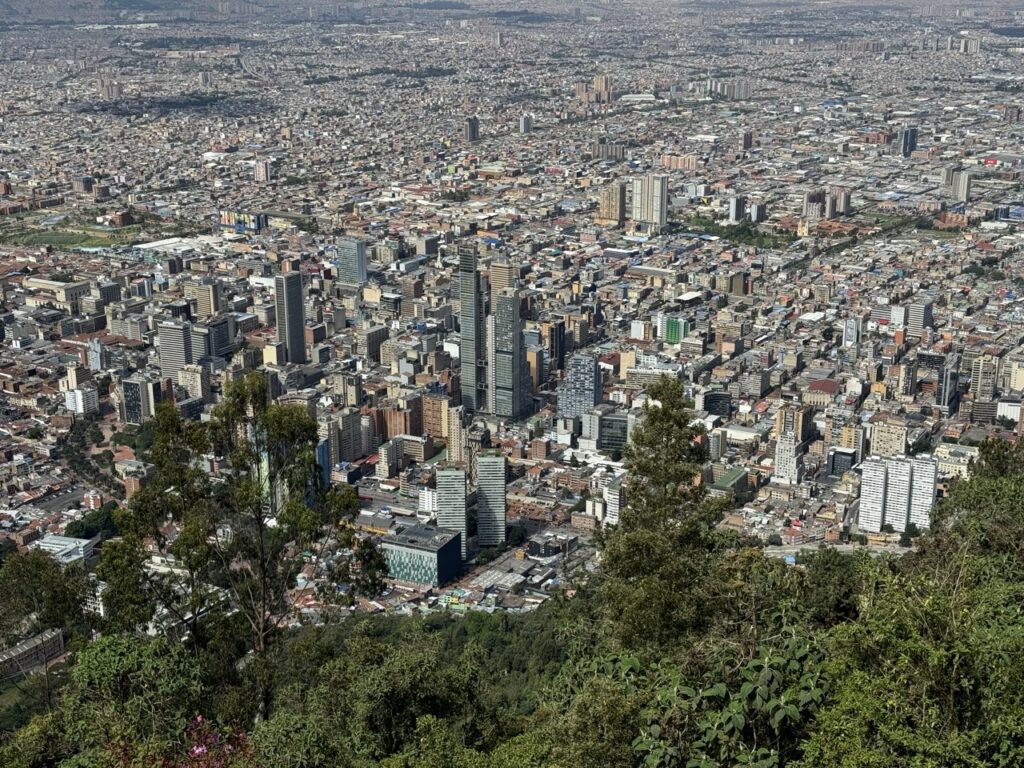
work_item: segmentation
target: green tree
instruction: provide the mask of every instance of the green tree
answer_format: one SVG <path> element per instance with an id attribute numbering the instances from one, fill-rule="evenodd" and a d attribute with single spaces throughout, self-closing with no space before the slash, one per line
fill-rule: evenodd
<path id="1" fill-rule="evenodd" d="M 88 588 L 83 569 L 74 566 L 63 568 L 43 550 L 31 550 L 25 554 L 7 558 L 0 569 L 0 634 L 11 640 L 49 628 L 71 629 L 83 620 L 82 607 Z"/>
<path id="2" fill-rule="evenodd" d="M 703 429 L 693 426 L 691 413 L 684 408 L 682 382 L 664 377 L 647 391 L 652 401 L 645 408 L 643 419 L 634 431 L 625 453 L 628 482 L 627 507 L 621 514 L 619 524 L 605 536 L 599 592 L 607 619 L 612 622 L 619 640 L 629 646 L 659 646 L 700 625 L 706 617 L 706 606 L 701 594 L 720 541 L 712 528 L 722 512 L 722 504 L 707 500 L 697 480 L 707 451 L 698 441 Z"/>

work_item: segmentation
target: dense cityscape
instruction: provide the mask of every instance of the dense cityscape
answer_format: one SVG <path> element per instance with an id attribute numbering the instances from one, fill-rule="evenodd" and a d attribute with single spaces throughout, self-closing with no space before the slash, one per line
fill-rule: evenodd
<path id="1" fill-rule="evenodd" d="M 1019 620 L 1003 601 L 1018 595 L 1024 419 L 1024 8 L 995 3 L 511 3 L 477 2 L 0 2 L 0 474 L 0 763 L 6 766 L 452 766 L 1013 765 L 1024 759 L 1014 714 L 993 727 L 987 707 L 1017 706 L 1019 663 L 975 660 L 1017 658 Z M 921 667 L 868 668 L 924 637 L 947 652 L 920 663 L 933 672 L 972 658 L 964 678 L 922 685 L 921 715 L 854 702 L 928 677 Z M 393 685 L 366 697 L 393 711 L 383 726 L 357 705 L 329 716 L 316 708 L 370 680 L 372 670 Z M 752 699 L 757 663 L 796 658 Z M 693 686 L 694 697 L 665 710 L 668 673 Z M 870 608 L 907 621 L 884 642 Z M 154 669 L 167 688 L 124 693 Z M 882 606 L 898 594 L 920 597 L 927 609 Z M 831 735 L 853 708 L 869 725 Z M 957 624 L 966 598 L 992 612 Z M 978 640 L 981 624 L 1005 628 L 1006 640 Z M 153 715 L 150 724 L 118 719 L 137 705 Z M 938 610 L 954 629 L 913 624 Z M 88 737 L 68 723 L 105 721 Z"/>

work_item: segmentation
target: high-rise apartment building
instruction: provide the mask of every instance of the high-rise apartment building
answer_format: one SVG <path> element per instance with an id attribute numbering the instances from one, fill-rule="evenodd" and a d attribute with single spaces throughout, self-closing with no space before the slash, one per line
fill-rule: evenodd
<path id="1" fill-rule="evenodd" d="M 668 224 L 668 176 L 661 174 L 650 174 L 633 180 L 631 218 L 636 222 L 648 225 L 651 230 L 659 231 Z"/>
<path id="2" fill-rule="evenodd" d="M 599 197 L 598 222 L 603 224 L 615 226 L 623 226 L 626 216 L 627 185 L 623 182 L 613 182 L 602 190 Z"/>
<path id="3" fill-rule="evenodd" d="M 960 170 L 953 173 L 952 186 L 952 191 L 955 202 L 964 203 L 970 202 L 971 192 L 971 175 L 966 171 Z"/>
<path id="4" fill-rule="evenodd" d="M 863 461 L 861 467 L 862 474 L 861 479 L 858 525 L 862 532 L 880 532 L 883 525 L 884 517 L 887 473 L 884 459 L 878 458 L 874 458 Z"/>
<path id="5" fill-rule="evenodd" d="M 801 444 L 793 432 L 784 432 L 778 436 L 776 443 L 775 458 L 775 464 L 773 478 L 779 482 L 791 485 L 800 483 L 803 478 L 802 466 Z"/>
<path id="6" fill-rule="evenodd" d="M 930 514 L 935 502 L 938 463 L 933 456 L 923 456 L 911 457 L 900 456 L 887 458 L 872 457 L 864 461 L 861 466 L 862 473 L 859 520 L 860 532 L 877 533 L 891 526 L 893 532 L 903 532 L 911 522 L 921 530 L 930 526 Z"/>
<path id="7" fill-rule="evenodd" d="M 506 458 L 502 453 L 486 451 L 477 456 L 477 519 L 478 541 L 480 547 L 496 547 L 504 544 L 506 537 L 506 495 L 507 491 Z"/>
<path id="8" fill-rule="evenodd" d="M 285 344 L 287 363 L 306 363 L 305 328 L 302 282 L 302 277 L 299 271 L 278 274 L 275 279 L 275 297 L 277 332 L 277 340 Z"/>
<path id="9" fill-rule="evenodd" d="M 994 399 L 999 365 L 999 359 L 989 354 L 983 354 L 973 361 L 971 367 L 971 378 L 970 391 L 978 401 L 989 402 Z"/>

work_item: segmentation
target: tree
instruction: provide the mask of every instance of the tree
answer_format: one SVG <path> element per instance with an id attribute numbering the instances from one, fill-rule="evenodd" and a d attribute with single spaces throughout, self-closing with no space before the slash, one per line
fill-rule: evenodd
<path id="1" fill-rule="evenodd" d="M 600 584 L 601 599 L 608 619 L 613 622 L 620 640 L 630 646 L 659 645 L 700 624 L 707 615 L 701 596 L 713 555 L 720 543 L 712 527 L 722 513 L 721 503 L 707 500 L 697 480 L 707 450 L 697 441 L 704 431 L 693 425 L 690 413 L 683 406 L 682 382 L 664 377 L 648 389 L 650 401 L 624 452 L 628 477 L 627 508 L 622 512 L 618 526 L 605 536 Z"/>
<path id="2" fill-rule="evenodd" d="M 7 558 L 0 569 L 0 635 L 12 640 L 50 628 L 70 629 L 81 621 L 83 604 L 88 588 L 83 570 L 75 566 L 63 568 L 43 550 L 31 550 L 25 554 Z"/>

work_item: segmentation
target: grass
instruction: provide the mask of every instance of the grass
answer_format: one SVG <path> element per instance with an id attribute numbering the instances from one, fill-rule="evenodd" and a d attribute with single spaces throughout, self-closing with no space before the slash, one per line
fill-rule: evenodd
<path id="1" fill-rule="evenodd" d="M 25 231 L 0 234 L 0 244 L 27 246 L 37 246 L 48 245 L 60 248 L 85 248 L 110 246 L 112 241 L 108 238 L 79 232 L 41 231 Z"/>

